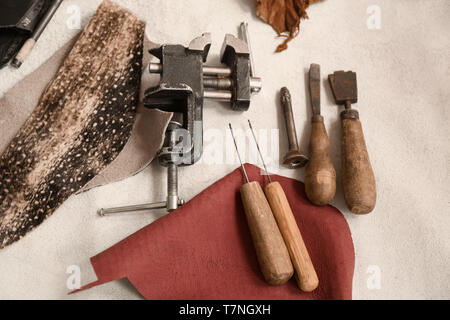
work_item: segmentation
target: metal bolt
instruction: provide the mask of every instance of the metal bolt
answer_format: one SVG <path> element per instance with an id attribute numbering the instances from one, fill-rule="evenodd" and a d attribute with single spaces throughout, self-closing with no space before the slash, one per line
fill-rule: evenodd
<path id="1" fill-rule="evenodd" d="M 178 207 L 178 199 L 179 201 L 178 192 L 178 169 L 177 165 L 173 164 L 169 164 L 168 167 L 168 187 L 167 206 L 167 210 L 170 212 L 176 210 Z"/>
<path id="2" fill-rule="evenodd" d="M 173 160 L 166 160 L 164 152 L 160 151 L 159 158 L 161 165 L 166 166 L 167 168 L 167 192 L 168 192 L 166 201 L 162 202 L 150 203 L 139 205 L 102 209 L 98 210 L 98 215 L 103 216 L 109 215 L 111 214 L 128 212 L 166 208 L 169 213 L 184 205 L 185 201 L 178 196 L 178 167 L 176 163 L 170 162 Z M 180 123 L 172 119 L 166 132 L 166 135 L 168 139 L 166 147 L 162 150 L 171 150 L 176 147 L 177 143 L 175 131 L 182 126 Z"/>
<path id="3" fill-rule="evenodd" d="M 101 216 L 105 216 L 111 214 L 130 212 L 147 210 L 158 209 L 166 208 L 167 204 L 166 202 L 156 202 L 158 203 L 153 203 L 138 205 L 128 206 L 113 208 L 103 208 L 98 210 L 98 214 Z"/>
<path id="4" fill-rule="evenodd" d="M 283 164 L 287 165 L 291 168 L 303 167 L 307 164 L 309 160 L 307 156 L 300 152 L 297 138 L 297 134 L 293 114 L 291 96 L 289 91 L 285 86 L 281 90 L 281 102 L 283 110 L 285 120 L 288 139 L 289 145 L 289 150 L 284 158 Z"/>

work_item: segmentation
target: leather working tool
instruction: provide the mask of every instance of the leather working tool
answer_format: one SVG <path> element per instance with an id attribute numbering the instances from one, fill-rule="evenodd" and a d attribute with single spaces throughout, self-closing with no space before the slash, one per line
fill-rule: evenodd
<path id="1" fill-rule="evenodd" d="M 307 164 L 309 160 L 307 156 L 300 151 L 298 142 L 297 135 L 293 113 L 292 107 L 291 96 L 289 91 L 286 87 L 282 87 L 280 94 L 280 100 L 283 110 L 289 146 L 289 149 L 285 156 L 283 160 L 283 164 L 288 166 L 293 169 L 294 168 L 299 168 L 303 167 Z"/>
<path id="2" fill-rule="evenodd" d="M 248 122 L 260 157 L 268 177 L 269 183 L 264 187 L 264 192 L 271 208 L 289 253 L 295 272 L 297 284 L 300 289 L 305 292 L 310 292 L 314 290 L 318 287 L 319 281 L 307 249 L 285 193 L 279 182 L 275 181 L 272 182 L 270 175 L 268 171 L 252 126 L 250 120 Z"/>
<path id="3" fill-rule="evenodd" d="M 336 192 L 336 173 L 329 155 L 330 148 L 330 144 L 324 123 L 324 119 L 321 115 L 320 98 L 320 88 L 321 84 L 320 73 L 320 65 L 316 64 L 311 64 L 309 74 L 309 83 L 311 99 L 311 103 L 313 115 L 311 120 L 312 124 L 310 143 L 310 160 L 305 171 L 305 190 L 309 200 L 316 205 L 325 205 L 332 201 Z"/>
<path id="4" fill-rule="evenodd" d="M 45 6 L 44 0 L 8 0 L 0 2 L 0 28 L 14 28 L 26 32 L 33 32 L 36 25 L 39 21 L 39 16 L 40 12 Z"/>
<path id="5" fill-rule="evenodd" d="M 346 72 L 342 71 L 338 71 L 333 74 L 329 75 L 329 81 L 335 100 L 338 105 L 345 105 L 345 110 L 341 112 L 342 134 L 341 148 L 342 166 L 342 177 L 345 201 L 349 209 L 356 214 L 365 214 L 369 213 L 374 209 L 376 201 L 376 184 L 365 141 L 358 111 L 351 108 L 351 104 L 357 103 L 357 82 L 356 73 L 351 71 Z"/>
<path id="6" fill-rule="evenodd" d="M 37 41 L 40 37 L 54 15 L 61 4 L 63 0 L 54 0 L 49 9 L 45 14 L 33 32 L 30 38 L 24 43 L 22 47 L 13 60 L 11 64 L 13 66 L 16 68 L 20 68 L 20 67 L 28 56 L 34 47 Z"/>
<path id="7" fill-rule="evenodd" d="M 241 159 L 231 124 L 229 126 L 233 139 L 238 157 L 247 183 L 241 186 L 240 191 L 246 217 L 255 249 L 260 268 L 266 282 L 271 285 L 278 285 L 286 283 L 292 277 L 294 270 L 290 259 L 288 250 L 279 229 L 269 204 L 259 182 L 255 181 L 250 182 L 244 166 Z"/>
<path id="8" fill-rule="evenodd" d="M 171 137 L 158 154 L 159 163 L 163 166 L 168 167 L 168 197 L 166 201 L 156 203 L 99 210 L 100 215 L 123 212 L 161 208 L 166 207 L 168 211 L 173 211 L 185 202 L 178 197 L 177 186 L 177 166 L 187 166 L 195 164 L 201 157 L 203 150 L 203 107 L 204 99 L 211 99 L 229 102 L 233 110 L 240 111 L 249 110 L 252 93 L 258 93 L 261 89 L 261 79 L 254 76 L 254 68 L 250 47 L 246 41 L 249 41 L 248 26 L 244 21 L 241 25 L 241 39 L 237 38 L 230 34 L 226 34 L 221 53 L 221 62 L 227 66 L 209 66 L 205 65 L 211 44 L 211 35 L 206 33 L 195 39 L 187 46 L 165 44 L 158 48 L 150 50 L 151 54 L 161 61 L 157 63 L 149 63 L 149 72 L 161 74 L 159 85 L 146 90 L 144 98 L 145 107 L 174 113 L 174 120 L 166 135 Z"/>
<path id="9" fill-rule="evenodd" d="M 0 3 L 0 69 L 7 65 L 12 58 L 17 54 L 25 42 L 31 35 L 49 8 L 51 0 L 2 0 Z"/>

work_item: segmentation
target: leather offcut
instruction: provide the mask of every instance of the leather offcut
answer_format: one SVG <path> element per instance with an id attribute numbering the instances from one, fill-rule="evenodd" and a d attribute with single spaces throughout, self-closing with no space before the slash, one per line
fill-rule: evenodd
<path id="1" fill-rule="evenodd" d="M 260 270 L 244 211 L 239 189 L 245 182 L 241 169 L 238 168 L 203 191 L 186 204 L 154 222 L 101 253 L 91 258 L 91 263 L 99 280 L 80 288 L 84 290 L 116 280 L 127 278 L 144 298 L 155 300 L 180 300 L 184 299 L 205 300 L 273 300 L 352 299 L 352 286 L 355 258 L 354 247 L 349 227 L 343 215 L 333 206 L 316 207 L 307 200 L 303 183 L 295 180 L 271 174 L 272 181 L 278 181 L 284 189 L 319 279 L 319 287 L 311 293 L 302 292 L 297 286 L 294 277 L 283 285 L 271 286 L 266 283 Z M 267 183 L 267 178 L 257 166 L 245 164 L 250 181 L 257 181 L 263 185 Z"/>
<path id="2" fill-rule="evenodd" d="M 0 249 L 18 240 L 49 217 L 69 196 L 78 192 L 117 157 L 128 141 L 134 124 L 139 97 L 143 51 L 144 23 L 127 11 L 109 1 L 104 1 L 100 6 L 84 30 L 53 79 L 47 86 L 34 111 L 0 156 Z"/>

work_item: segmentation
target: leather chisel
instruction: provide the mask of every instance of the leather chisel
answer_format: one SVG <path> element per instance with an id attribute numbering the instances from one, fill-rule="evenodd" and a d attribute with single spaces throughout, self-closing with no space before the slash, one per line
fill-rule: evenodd
<path id="1" fill-rule="evenodd" d="M 313 115 L 311 120 L 312 126 L 310 141 L 310 160 L 306 168 L 305 175 L 305 190 L 309 200 L 316 205 L 325 205 L 332 201 L 336 192 L 336 173 L 329 155 L 330 144 L 324 123 L 324 119 L 321 113 L 320 100 L 320 65 L 316 64 L 311 64 L 309 75 L 309 81 L 311 100 Z"/>

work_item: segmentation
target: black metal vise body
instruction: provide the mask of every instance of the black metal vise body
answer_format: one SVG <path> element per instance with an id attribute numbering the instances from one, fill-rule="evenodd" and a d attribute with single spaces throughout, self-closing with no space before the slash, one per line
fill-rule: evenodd
<path id="1" fill-rule="evenodd" d="M 164 45 L 158 48 L 150 50 L 151 54 L 160 60 L 160 63 L 151 63 L 149 68 L 151 73 L 161 73 L 160 85 L 145 90 L 144 105 L 149 108 L 155 108 L 163 111 L 183 114 L 181 126 L 186 134 L 182 136 L 183 148 L 165 148 L 160 156 L 160 160 L 164 166 L 171 163 L 179 165 L 192 165 L 200 159 L 203 149 L 203 104 L 205 98 L 229 101 L 233 110 L 244 111 L 248 110 L 252 91 L 259 91 L 260 87 L 260 79 L 251 77 L 250 54 L 247 44 L 243 41 L 231 35 L 226 35 L 220 60 L 229 67 L 210 67 L 203 65 L 206 61 L 211 45 L 211 35 L 207 33 L 195 39 L 186 47 L 179 45 Z M 254 86 L 252 90 L 252 82 Z"/>

